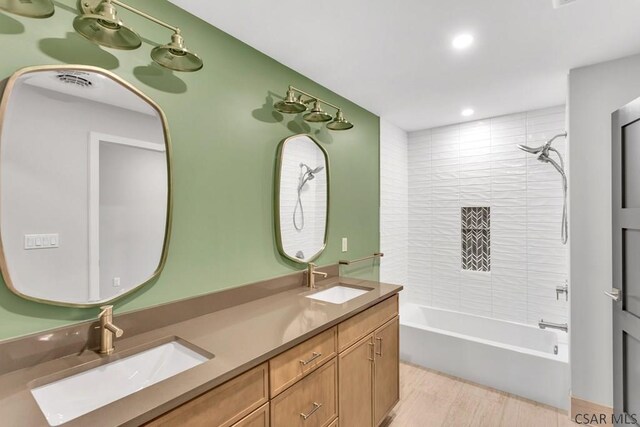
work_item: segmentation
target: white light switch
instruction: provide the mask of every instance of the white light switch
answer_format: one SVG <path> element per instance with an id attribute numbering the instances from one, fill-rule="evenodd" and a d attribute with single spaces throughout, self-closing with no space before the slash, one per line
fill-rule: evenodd
<path id="1" fill-rule="evenodd" d="M 342 252 L 347 252 L 348 250 L 348 239 L 347 237 L 343 237 L 342 240 Z"/>
<path id="2" fill-rule="evenodd" d="M 44 249 L 59 248 L 59 234 L 29 234 L 24 236 L 24 249 L 28 250 L 37 249 Z"/>
<path id="3" fill-rule="evenodd" d="M 120 277 L 114 277 L 113 280 L 113 287 L 119 287 L 121 286 L 121 282 Z"/>

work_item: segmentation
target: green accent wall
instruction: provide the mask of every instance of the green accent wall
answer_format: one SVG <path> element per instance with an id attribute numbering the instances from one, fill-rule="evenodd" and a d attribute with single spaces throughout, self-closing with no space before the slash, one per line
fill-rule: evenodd
<path id="1" fill-rule="evenodd" d="M 8 76 L 21 67 L 44 64 L 77 63 L 99 66 L 115 72 L 158 102 L 168 117 L 174 152 L 174 207 L 173 230 L 166 267 L 158 280 L 116 303 L 116 312 L 129 311 L 220 290 L 290 273 L 304 267 L 287 262 L 279 255 L 274 239 L 273 190 L 276 149 L 281 140 L 293 134 L 310 133 L 318 139 L 329 153 L 332 169 L 331 209 L 328 247 L 316 263 L 320 265 L 334 264 L 341 258 L 355 258 L 371 254 L 379 249 L 379 118 L 243 43 L 164 0 L 131 0 L 127 2 L 182 28 L 188 46 L 203 58 L 206 68 L 196 73 L 174 73 L 153 64 L 149 56 L 152 46 L 169 42 L 170 32 L 124 10 L 120 10 L 120 17 L 142 35 L 144 45 L 136 51 L 120 51 L 100 48 L 73 32 L 72 21 L 77 13 L 75 0 L 56 0 L 56 14 L 50 19 L 36 20 L 0 12 L 0 76 Z M 19 336 L 93 318 L 97 315 L 97 309 L 74 309 L 44 305 L 21 299 L 0 283 L 0 339 Z M 348 132 L 331 132 L 319 125 L 309 125 L 296 116 L 281 116 L 272 109 L 273 102 L 283 95 L 289 83 L 343 107 L 346 116 L 356 127 Z M 356 269 L 353 273 L 375 278 L 378 272 L 369 265 Z M 341 254 L 341 237 L 349 237 L 349 253 Z M 340 72 L 340 57 L 324 59 L 335 62 L 335 72 Z"/>

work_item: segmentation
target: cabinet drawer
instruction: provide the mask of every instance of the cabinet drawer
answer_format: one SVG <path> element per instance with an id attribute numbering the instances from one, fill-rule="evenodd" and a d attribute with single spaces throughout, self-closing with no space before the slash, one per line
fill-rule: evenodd
<path id="1" fill-rule="evenodd" d="M 337 415 L 337 395 L 336 391 L 337 373 L 336 359 L 334 358 L 294 385 L 283 392 L 271 401 L 271 427 L 329 427 Z"/>
<path id="2" fill-rule="evenodd" d="M 270 370 L 270 389 L 272 398 L 320 366 L 336 354 L 337 328 L 335 327 L 304 342 L 274 358 L 269 362 Z"/>
<path id="3" fill-rule="evenodd" d="M 343 322 L 338 325 L 338 350 L 341 352 L 394 317 L 398 314 L 398 296 L 397 294 L 392 297 L 387 299 L 349 319 Z"/>
<path id="4" fill-rule="evenodd" d="M 149 426 L 195 426 L 228 427 L 239 421 L 256 409 L 268 402 L 268 367 L 265 363 L 253 369 L 188 402 L 172 411 L 159 417 L 147 424 Z"/>
<path id="5" fill-rule="evenodd" d="M 267 403 L 237 423 L 232 426 L 234 427 L 269 427 L 269 404 Z"/>

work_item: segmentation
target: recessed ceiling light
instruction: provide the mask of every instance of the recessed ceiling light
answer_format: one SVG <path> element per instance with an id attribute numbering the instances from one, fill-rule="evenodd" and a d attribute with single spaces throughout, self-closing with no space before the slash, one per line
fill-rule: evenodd
<path id="1" fill-rule="evenodd" d="M 452 44 L 454 48 L 460 50 L 465 49 L 469 47 L 473 44 L 474 40 L 474 38 L 471 34 L 465 33 L 457 35 L 454 39 L 453 38 Z"/>
<path id="2" fill-rule="evenodd" d="M 461 115 L 465 117 L 468 117 L 474 114 L 474 110 L 470 108 L 466 108 L 461 111 Z"/>

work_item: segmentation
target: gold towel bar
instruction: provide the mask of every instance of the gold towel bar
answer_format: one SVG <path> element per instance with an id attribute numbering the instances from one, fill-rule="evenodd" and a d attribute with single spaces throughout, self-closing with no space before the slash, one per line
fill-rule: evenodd
<path id="1" fill-rule="evenodd" d="M 381 253 L 374 253 L 373 255 L 349 261 L 345 260 L 340 260 L 339 263 L 341 265 L 348 265 L 359 262 L 375 258 L 380 257 L 380 258 L 384 256 L 384 253 L 379 252 Z"/>

